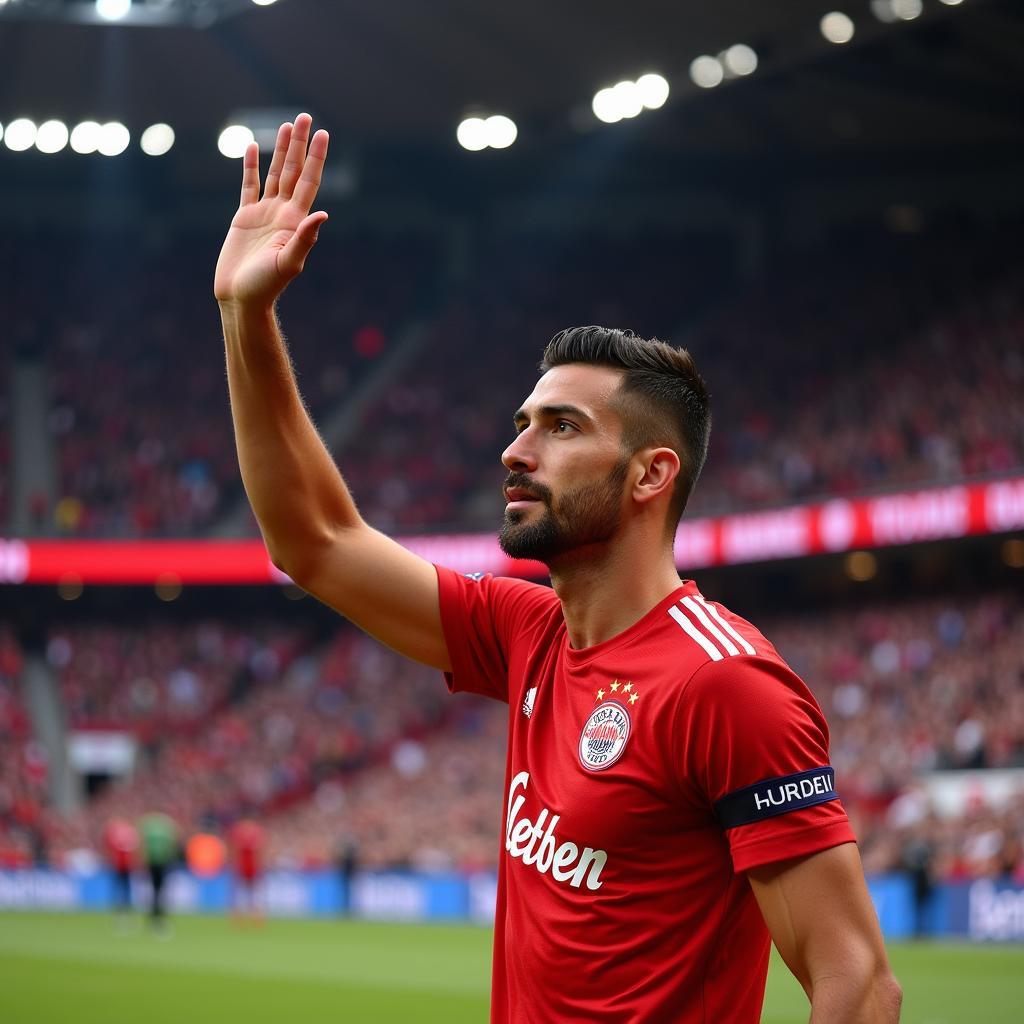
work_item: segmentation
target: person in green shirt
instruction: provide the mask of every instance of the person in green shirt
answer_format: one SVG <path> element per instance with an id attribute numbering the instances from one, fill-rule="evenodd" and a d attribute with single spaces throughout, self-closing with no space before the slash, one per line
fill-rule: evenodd
<path id="1" fill-rule="evenodd" d="M 178 828 L 173 819 L 164 813 L 154 812 L 145 815 L 140 819 L 138 828 L 142 854 L 151 882 L 150 920 L 154 927 L 162 929 L 165 925 L 166 914 L 164 902 L 164 887 L 168 870 L 180 856 L 180 849 Z"/>

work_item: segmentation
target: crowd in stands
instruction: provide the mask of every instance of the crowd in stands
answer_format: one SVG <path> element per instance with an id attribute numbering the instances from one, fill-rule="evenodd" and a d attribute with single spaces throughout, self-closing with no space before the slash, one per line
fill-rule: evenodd
<path id="1" fill-rule="evenodd" d="M 1024 467 L 1024 408 L 1015 398 L 1024 388 L 1024 269 L 999 239 L 875 240 L 861 248 L 791 254 L 752 283 L 734 283 L 723 258 L 708 258 L 706 249 L 654 234 L 553 241 L 547 235 L 483 239 L 461 283 L 439 289 L 440 242 L 427 235 L 333 237 L 330 231 L 281 305 L 304 397 L 317 419 L 340 406 L 408 322 L 430 308 L 425 345 L 375 402 L 339 458 L 367 519 L 388 530 L 494 529 L 500 515 L 501 452 L 511 437 L 511 415 L 531 387 L 541 347 L 561 327 L 588 322 L 627 326 L 689 346 L 711 388 L 715 420 L 710 458 L 689 508 L 691 516 L 762 507 L 823 496 L 1005 473 Z M 52 503 L 37 495 L 31 509 L 38 529 L 67 535 L 184 536 L 208 532 L 241 499 L 216 309 L 208 282 L 220 239 L 210 235 L 128 243 L 115 237 L 69 244 L 45 236 L 26 243 L 6 288 L 17 298 L 19 349 L 45 351 L 50 371 L 50 422 L 58 457 L 59 492 Z M 0 397 L 0 469 L 10 446 Z"/>
<path id="2" fill-rule="evenodd" d="M 79 623 L 51 630 L 45 656 L 56 675 L 69 726 L 76 728 L 128 727 L 143 741 L 190 729 L 224 707 L 233 694 L 280 677 L 301 649 L 303 638 L 296 629 L 267 623 L 244 630 L 228 628 L 223 622 L 205 621 L 184 626 L 171 622 L 154 621 L 138 628 L 109 623 Z"/>
<path id="3" fill-rule="evenodd" d="M 75 814 L 62 816 L 46 806 L 46 762 L 20 707 L 16 684 L 20 655 L 8 633 L 0 647 L 0 830 L 0 851 L 20 850 L 24 859 L 45 849 L 58 862 L 81 847 L 97 850 L 105 822 L 158 809 L 171 814 L 187 833 L 201 827 L 225 831 L 241 817 L 257 816 L 266 824 L 271 861 L 299 866 L 329 863 L 346 847 L 355 848 L 364 867 L 483 868 L 495 864 L 502 793 L 506 708 L 480 698 L 449 698 L 436 672 L 406 661 L 345 625 L 318 644 L 296 629 L 260 629 L 247 636 L 230 626 L 211 622 L 139 630 L 135 644 L 121 628 L 53 628 L 46 652 L 59 675 L 74 724 L 118 721 L 140 734 L 140 761 L 130 780 L 112 782 Z M 1024 790 L 1002 806 L 973 790 L 958 815 L 947 817 L 922 780 L 947 769 L 1024 768 L 1024 605 L 1019 594 L 991 592 L 969 600 L 929 599 L 754 618 L 815 693 L 830 723 L 832 762 L 869 871 L 898 869 L 923 848 L 940 878 L 1015 873 L 1024 878 Z M 171 693 L 177 672 L 192 673 L 195 696 L 185 721 Z M 140 718 L 136 690 L 157 695 Z M 96 690 L 96 702 L 81 704 L 80 689 Z M 159 731 L 146 730 L 156 719 L 166 723 Z"/>
<path id="4" fill-rule="evenodd" d="M 606 248 L 591 244 L 555 274 L 506 266 L 482 267 L 479 282 L 445 307 L 418 362 L 378 402 L 357 442 L 340 460 L 367 517 L 385 530 L 421 530 L 451 524 L 492 530 L 502 514 L 500 453 L 512 438 L 511 415 L 531 388 L 543 343 L 562 327 L 588 322 L 634 326 L 640 334 L 667 336 L 690 347 L 711 391 L 715 423 L 708 462 L 689 507 L 689 515 L 731 512 L 820 497 L 1002 474 L 1024 467 L 1024 326 L 1024 270 L 980 257 L 951 259 L 948 247 L 860 265 L 856 259 L 803 258 L 722 302 L 682 337 L 675 331 L 688 317 L 678 281 L 692 269 L 671 256 L 669 246 L 644 248 L 647 259 L 608 261 Z"/>
<path id="5" fill-rule="evenodd" d="M 211 235 L 140 239 L 114 235 L 58 237 L 41 233 L 24 241 L 8 287 L 21 314 L 19 354 L 45 358 L 49 376 L 49 424 L 56 449 L 58 490 L 52 501 L 41 494 L 31 496 L 31 512 L 36 531 L 74 536 L 189 536 L 208 530 L 241 495 L 225 377 L 220 323 L 211 283 L 220 239 Z M 435 271 L 437 261 L 430 242 L 417 236 L 394 238 L 354 235 L 324 239 L 322 256 L 283 301 L 288 333 L 295 336 L 304 396 L 314 413 L 324 412 L 353 387 L 396 338 Z M 0 461 L 6 456 L 11 441 L 1 428 Z M 5 394 L 0 400 L 0 428 L 4 427 Z"/>

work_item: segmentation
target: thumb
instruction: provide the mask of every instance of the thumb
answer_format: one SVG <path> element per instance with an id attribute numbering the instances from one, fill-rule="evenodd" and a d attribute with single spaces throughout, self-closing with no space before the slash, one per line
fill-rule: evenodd
<path id="1" fill-rule="evenodd" d="M 327 212 L 319 211 L 308 216 L 302 221 L 278 256 L 278 269 L 289 280 L 301 272 L 309 253 L 316 242 L 320 228 L 328 218 Z"/>

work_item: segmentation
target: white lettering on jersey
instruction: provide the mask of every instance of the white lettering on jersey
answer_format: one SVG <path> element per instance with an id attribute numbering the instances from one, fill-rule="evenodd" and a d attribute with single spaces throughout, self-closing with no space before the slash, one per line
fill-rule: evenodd
<path id="1" fill-rule="evenodd" d="M 773 806 L 782 806 L 795 800 L 805 799 L 809 797 L 835 791 L 829 774 L 823 774 L 809 779 L 802 779 L 797 782 L 790 782 L 766 789 L 763 794 L 755 791 L 754 795 L 755 805 L 759 811 Z"/>
<path id="2" fill-rule="evenodd" d="M 523 864 L 533 866 L 543 875 L 549 871 L 557 882 L 569 882 L 570 886 L 578 889 L 585 880 L 588 890 L 595 891 L 601 887 L 600 875 L 607 860 L 607 851 L 585 847 L 581 853 L 578 846 L 570 841 L 559 844 L 555 831 L 561 816 L 554 815 L 546 808 L 542 808 L 535 822 L 526 817 L 516 818 L 527 798 L 516 790 L 528 788 L 530 775 L 524 771 L 516 775 L 510 786 L 505 848 L 511 856 L 522 860 Z"/>
<path id="3" fill-rule="evenodd" d="M 537 687 L 528 688 L 522 708 L 522 713 L 528 718 L 532 717 L 532 714 L 537 691 Z"/>

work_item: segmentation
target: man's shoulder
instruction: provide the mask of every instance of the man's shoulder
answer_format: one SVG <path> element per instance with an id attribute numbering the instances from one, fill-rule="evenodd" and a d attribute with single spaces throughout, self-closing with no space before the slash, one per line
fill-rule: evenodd
<path id="1" fill-rule="evenodd" d="M 691 581 L 686 581 L 667 606 L 660 628 L 671 644 L 675 655 L 694 672 L 709 664 L 730 663 L 731 668 L 738 668 L 752 658 L 782 664 L 782 659 L 773 646 L 756 627 L 718 602 L 707 599 Z"/>
<path id="2" fill-rule="evenodd" d="M 550 587 L 514 577 L 500 576 L 485 572 L 460 572 L 437 566 L 442 601 L 456 597 L 460 601 L 486 606 L 492 616 L 497 619 L 510 618 L 528 620 L 538 616 L 545 616 L 556 610 L 560 616 L 561 607 L 557 597 Z"/>

